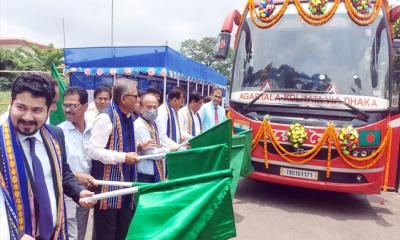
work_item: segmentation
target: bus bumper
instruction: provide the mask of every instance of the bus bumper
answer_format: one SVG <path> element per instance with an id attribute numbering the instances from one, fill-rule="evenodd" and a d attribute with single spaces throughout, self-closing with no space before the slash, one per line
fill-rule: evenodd
<path id="1" fill-rule="evenodd" d="M 270 174 L 258 172 L 254 172 L 248 176 L 251 179 L 260 181 L 273 183 L 293 186 L 307 188 L 329 191 L 362 194 L 379 194 L 381 190 L 381 183 L 377 182 L 367 183 L 350 183 L 352 184 L 344 183 L 336 183 L 319 181 L 307 180 L 296 178 L 289 177 Z"/>

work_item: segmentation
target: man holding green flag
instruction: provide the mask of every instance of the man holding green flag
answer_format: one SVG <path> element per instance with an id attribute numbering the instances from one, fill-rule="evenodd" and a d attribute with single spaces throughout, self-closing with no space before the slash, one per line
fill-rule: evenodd
<path id="1" fill-rule="evenodd" d="M 63 81 L 56 68 L 55 64 L 53 63 L 51 67 L 51 75 L 54 80 L 55 87 L 56 91 L 56 96 L 52 104 L 53 109 L 51 109 L 50 120 L 50 124 L 53 125 L 57 125 L 65 121 L 65 117 L 64 112 L 62 106 L 63 102 L 63 98 L 65 90 L 65 86 Z"/>

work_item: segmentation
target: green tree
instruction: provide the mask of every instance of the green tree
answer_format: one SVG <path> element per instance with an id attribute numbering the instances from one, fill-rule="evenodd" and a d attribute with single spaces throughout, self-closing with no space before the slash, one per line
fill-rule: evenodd
<path id="1" fill-rule="evenodd" d="M 51 65 L 53 63 L 57 66 L 61 66 L 63 63 L 63 54 L 62 49 L 57 49 L 51 44 L 45 49 L 41 49 L 34 45 L 29 46 L 29 48 L 18 48 L 14 50 L 4 49 L 0 49 L 0 70 L 31 71 L 50 71 Z M 17 74 L 11 73 L 0 73 L 0 90 L 9 90 L 11 85 L 12 81 L 16 78 Z"/>
<path id="2" fill-rule="evenodd" d="M 199 41 L 191 39 L 186 40 L 181 43 L 180 52 L 184 55 L 196 61 L 204 64 L 224 75 L 230 80 L 233 63 L 233 50 L 230 48 L 227 59 L 223 61 L 214 59 L 214 48 L 217 43 L 217 38 L 211 37 L 205 37 Z"/>

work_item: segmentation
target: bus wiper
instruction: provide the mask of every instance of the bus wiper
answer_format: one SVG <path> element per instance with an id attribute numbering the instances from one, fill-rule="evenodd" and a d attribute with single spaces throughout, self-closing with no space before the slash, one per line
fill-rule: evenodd
<path id="1" fill-rule="evenodd" d="M 312 90 L 308 90 L 290 89 L 271 89 L 267 86 L 265 86 L 261 94 L 260 94 L 251 101 L 244 109 L 245 112 L 250 106 L 251 106 L 262 96 L 266 93 L 269 92 L 292 92 L 309 93 L 316 93 L 325 94 L 329 94 L 329 92 L 320 91 Z"/>
<path id="2" fill-rule="evenodd" d="M 307 100 L 305 101 L 322 102 L 326 102 L 339 103 L 344 105 L 350 109 L 354 111 L 353 112 L 357 113 L 356 115 L 361 117 L 361 119 L 366 121 L 369 119 L 369 115 L 364 111 L 345 102 L 345 101 L 338 99 L 313 99 L 311 98 L 309 99 L 295 98 L 279 97 L 274 100 L 281 100 L 298 101 L 302 101 Z"/>
<path id="3" fill-rule="evenodd" d="M 252 105 L 259 99 L 267 92 L 271 90 L 270 89 L 269 86 L 266 85 L 263 90 L 261 94 L 260 94 L 252 100 L 249 104 L 245 106 L 244 111 L 248 111 L 246 110 Z"/>

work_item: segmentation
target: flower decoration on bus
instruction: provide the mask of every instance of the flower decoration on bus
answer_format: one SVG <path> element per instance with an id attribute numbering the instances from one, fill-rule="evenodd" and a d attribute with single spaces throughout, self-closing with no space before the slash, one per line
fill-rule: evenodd
<path id="1" fill-rule="evenodd" d="M 357 10 L 356 11 L 362 14 L 366 14 L 370 13 L 372 8 L 371 7 L 371 0 L 352 0 L 353 7 Z"/>
<path id="2" fill-rule="evenodd" d="M 341 129 L 338 137 L 342 152 L 346 155 L 347 155 L 353 150 L 357 147 L 359 140 L 359 135 L 356 129 L 351 126 L 346 126 Z"/>
<path id="3" fill-rule="evenodd" d="M 270 16 L 274 11 L 275 10 L 275 6 L 273 2 L 273 0 L 261 0 L 258 6 L 259 15 L 261 18 L 265 18 Z"/>
<path id="4" fill-rule="evenodd" d="M 305 140 L 307 137 L 308 133 L 303 125 L 299 123 L 292 123 L 294 124 L 290 124 L 287 132 L 287 136 L 292 146 L 296 149 L 300 148 L 303 144 Z"/>
<path id="5" fill-rule="evenodd" d="M 322 15 L 326 12 L 328 0 L 310 0 L 309 2 L 309 6 L 308 8 L 311 14 L 314 15 Z"/>

